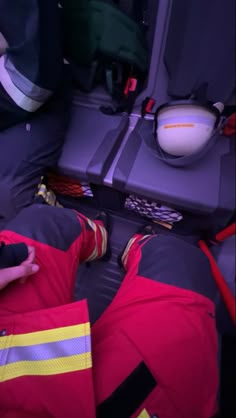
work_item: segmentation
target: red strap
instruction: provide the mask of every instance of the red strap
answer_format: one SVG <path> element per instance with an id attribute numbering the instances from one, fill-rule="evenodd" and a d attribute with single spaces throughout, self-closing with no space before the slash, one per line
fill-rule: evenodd
<path id="1" fill-rule="evenodd" d="M 234 223 L 226 228 L 222 231 L 217 234 L 216 237 L 216 241 L 221 242 L 230 237 L 234 235 L 236 235 L 236 223 Z"/>
<path id="2" fill-rule="evenodd" d="M 227 122 L 224 128 L 224 135 L 229 136 L 235 136 L 236 134 L 236 113 L 235 113 L 231 115 L 227 121 Z"/>
<path id="3" fill-rule="evenodd" d="M 208 258 L 209 260 L 213 276 L 220 293 L 223 300 L 231 317 L 234 324 L 236 325 L 236 316 L 235 311 L 236 301 L 229 288 L 216 262 L 207 245 L 203 240 L 199 241 L 199 246 Z M 231 228 L 225 228 L 227 229 L 221 232 L 226 231 Z M 229 235 L 230 236 L 233 234 Z"/>
<path id="4" fill-rule="evenodd" d="M 124 91 L 124 95 L 126 96 L 130 93 L 128 92 L 132 92 L 136 91 L 138 80 L 135 78 L 129 77 L 131 78 L 128 78 Z"/>
<path id="5" fill-rule="evenodd" d="M 147 113 L 151 113 L 152 110 L 154 105 L 155 105 L 155 100 L 151 98 L 150 98 L 147 103 L 146 107 L 145 108 L 145 112 Z"/>

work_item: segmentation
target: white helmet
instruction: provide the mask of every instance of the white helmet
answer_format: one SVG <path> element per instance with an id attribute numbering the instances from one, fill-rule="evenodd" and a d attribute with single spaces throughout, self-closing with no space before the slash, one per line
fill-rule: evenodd
<path id="1" fill-rule="evenodd" d="M 161 106 L 156 113 L 156 130 L 158 146 L 168 155 L 174 157 L 186 157 L 200 153 L 203 148 L 206 147 L 219 123 L 221 113 L 225 106 L 221 103 L 217 103 L 213 105 L 204 105 L 195 101 L 190 100 L 186 101 L 180 101 L 174 101 Z"/>

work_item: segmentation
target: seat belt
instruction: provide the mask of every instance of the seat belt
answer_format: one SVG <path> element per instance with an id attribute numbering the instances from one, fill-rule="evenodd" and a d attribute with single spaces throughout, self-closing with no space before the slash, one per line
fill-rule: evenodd
<path id="1" fill-rule="evenodd" d="M 233 322 L 236 326 L 236 310 L 235 312 L 236 305 L 236 301 L 235 297 L 230 290 L 216 262 L 207 244 L 204 240 L 200 240 L 198 244 L 200 248 L 204 253 L 207 257 L 210 263 L 211 268 L 213 277 L 215 281 L 219 291 L 228 311 Z M 236 237 L 236 223 L 229 226 L 217 234 L 216 234 L 214 243 L 216 244 L 222 242 L 228 238 L 235 235 Z"/>

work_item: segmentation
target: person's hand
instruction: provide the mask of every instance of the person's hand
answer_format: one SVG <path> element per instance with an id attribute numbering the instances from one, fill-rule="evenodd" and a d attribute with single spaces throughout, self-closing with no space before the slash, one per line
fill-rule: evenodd
<path id="1" fill-rule="evenodd" d="M 20 283 L 24 283 L 26 281 L 27 277 L 32 275 L 38 272 L 39 270 L 39 266 L 34 262 L 35 260 L 35 248 L 30 246 L 28 246 L 28 256 L 26 260 L 20 265 L 16 267 L 13 267 L 0 270 L 0 291 L 4 288 L 9 284 L 17 280 L 20 280 Z"/>

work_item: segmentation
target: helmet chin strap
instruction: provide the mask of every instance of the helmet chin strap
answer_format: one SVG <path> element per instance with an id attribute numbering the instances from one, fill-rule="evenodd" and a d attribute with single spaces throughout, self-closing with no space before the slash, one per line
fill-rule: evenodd
<path id="1" fill-rule="evenodd" d="M 198 161 L 208 153 L 214 145 L 219 135 L 223 129 L 226 124 L 228 119 L 224 117 L 220 117 L 217 127 L 214 130 L 206 146 L 205 146 L 197 152 L 193 154 L 185 156 L 175 157 L 168 154 L 163 151 L 160 146 L 158 142 L 157 129 L 157 122 L 155 117 L 154 124 L 154 135 L 156 143 L 156 150 L 155 154 L 158 159 L 173 167 L 186 167 Z"/>

